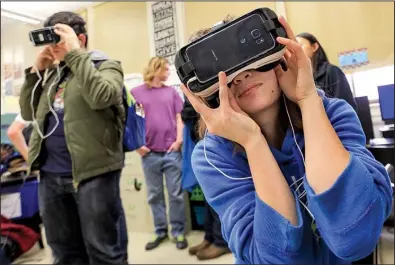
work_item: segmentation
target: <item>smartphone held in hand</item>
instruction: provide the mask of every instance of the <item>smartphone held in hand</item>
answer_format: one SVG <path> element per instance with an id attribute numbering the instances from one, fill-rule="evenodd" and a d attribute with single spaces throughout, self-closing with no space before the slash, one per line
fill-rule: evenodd
<path id="1" fill-rule="evenodd" d="M 40 46 L 59 43 L 58 42 L 61 40 L 60 36 L 55 33 L 55 28 L 53 27 L 45 27 L 40 29 L 29 32 L 29 38 L 33 45 L 37 47 Z"/>

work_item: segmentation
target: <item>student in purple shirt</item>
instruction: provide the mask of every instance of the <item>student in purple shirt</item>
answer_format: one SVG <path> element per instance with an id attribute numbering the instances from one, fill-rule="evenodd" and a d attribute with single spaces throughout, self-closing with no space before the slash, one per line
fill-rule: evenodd
<path id="1" fill-rule="evenodd" d="M 146 127 L 146 145 L 136 151 L 142 156 L 142 164 L 146 181 L 148 193 L 148 202 L 151 208 L 153 215 L 156 235 L 154 240 L 150 242 L 146 245 L 146 250 L 151 250 L 159 246 L 164 240 L 168 238 L 168 227 L 164 194 L 164 190 L 163 175 L 165 175 L 169 199 L 170 210 L 169 212 L 172 229 L 171 233 L 175 240 L 177 249 L 185 249 L 188 245 L 184 235 L 185 231 L 186 216 L 185 212 L 184 197 L 181 186 L 181 179 L 182 161 L 181 152 L 183 125 L 181 117 L 181 113 L 183 106 L 182 99 L 174 88 L 164 85 L 170 74 L 168 61 L 164 58 L 159 57 L 155 57 L 150 60 L 148 65 L 144 72 L 144 84 L 133 89 L 131 92 L 138 104 L 142 105 L 145 113 Z"/>

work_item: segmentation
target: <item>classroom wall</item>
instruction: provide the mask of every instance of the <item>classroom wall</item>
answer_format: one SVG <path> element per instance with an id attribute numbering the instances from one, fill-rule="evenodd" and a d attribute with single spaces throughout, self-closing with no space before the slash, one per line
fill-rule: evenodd
<path id="1" fill-rule="evenodd" d="M 38 29 L 39 26 L 17 22 L 16 23 L 8 24 L 1 29 L 1 67 L 2 71 L 1 78 L 1 85 L 2 91 L 1 95 L 2 99 L 1 104 L 2 113 L 11 112 L 19 112 L 19 104 L 17 96 L 5 96 L 3 89 L 8 82 L 12 82 L 13 90 L 18 92 L 24 81 L 24 69 L 31 66 L 35 62 L 36 55 L 39 50 L 35 47 L 32 44 L 29 40 L 28 33 L 33 30 Z M 14 64 L 21 72 L 21 77 L 14 79 L 9 79 L 5 85 L 5 75 L 4 68 L 6 64 Z"/>
<path id="2" fill-rule="evenodd" d="M 394 64 L 394 9 L 393 2 L 299 2 L 285 1 L 287 19 L 296 34 L 305 31 L 312 33 L 320 41 L 332 63 L 338 65 L 337 53 L 349 50 L 361 48 L 368 48 L 369 65 L 363 68 L 374 68 Z"/>
<path id="3" fill-rule="evenodd" d="M 81 10 L 77 11 L 78 15 L 79 14 L 86 22 L 88 18 L 86 9 Z"/>
<path id="4" fill-rule="evenodd" d="M 202 28 L 210 27 L 217 22 L 223 19 L 227 14 L 232 15 L 239 16 L 244 14 L 257 8 L 266 7 L 270 8 L 275 11 L 275 2 L 203 2 L 191 2 L 184 2 L 185 18 L 185 22 L 184 26 L 185 32 L 185 42 L 193 32 Z"/>
<path id="5" fill-rule="evenodd" d="M 92 25 L 93 27 L 92 32 L 94 36 L 94 43 L 91 43 L 90 48 L 102 50 L 112 58 L 121 61 L 125 73 L 130 73 L 141 72 L 147 63 L 149 56 L 148 27 L 147 25 L 146 2 L 108 2 L 92 7 L 93 19 Z"/>

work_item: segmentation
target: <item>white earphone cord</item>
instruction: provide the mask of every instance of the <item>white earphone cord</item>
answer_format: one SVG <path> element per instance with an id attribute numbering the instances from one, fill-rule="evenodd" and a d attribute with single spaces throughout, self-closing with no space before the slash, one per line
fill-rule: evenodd
<path id="1" fill-rule="evenodd" d="M 43 79 L 36 65 L 33 65 L 34 68 L 39 79 L 36 83 L 32 90 L 32 92 L 30 104 L 32 113 L 32 117 L 33 123 L 36 127 L 38 133 L 42 139 L 44 139 L 48 137 L 54 133 L 59 124 L 59 118 L 56 112 L 53 108 L 51 103 L 50 94 L 55 84 L 56 85 L 60 81 L 61 77 L 60 74 L 62 73 L 58 65 L 57 68 L 57 76 L 52 83 L 49 88 L 47 93 L 47 97 L 49 108 L 51 112 L 54 116 L 56 121 L 55 125 L 50 132 L 46 135 L 40 130 L 35 114 L 34 101 L 34 94 L 40 83 Z M 64 66 L 62 69 L 63 70 Z"/>
<path id="2" fill-rule="evenodd" d="M 206 161 L 215 169 L 227 178 L 234 180 L 243 180 L 252 179 L 252 177 L 248 177 L 236 178 L 228 176 L 228 175 L 211 163 L 207 156 L 206 149 L 206 138 L 208 130 L 206 129 L 203 141 L 204 153 Z M 292 132 L 294 141 L 301 155 L 303 164 L 305 168 L 305 161 L 303 153 L 301 150 L 300 146 L 298 145 L 295 133 L 290 115 L 288 110 L 287 103 L 285 97 L 285 95 L 283 95 L 284 104 Z M 308 192 L 304 191 L 302 193 L 298 195 L 298 200 L 303 207 L 304 207 L 311 217 L 312 219 L 312 224 L 314 223 L 315 219 L 313 215 L 306 205 L 301 200 L 307 193 Z M 298 182 L 302 181 L 302 183 L 299 184 L 295 190 L 296 194 L 303 185 L 304 176 L 290 185 L 290 187 L 297 185 Z"/>

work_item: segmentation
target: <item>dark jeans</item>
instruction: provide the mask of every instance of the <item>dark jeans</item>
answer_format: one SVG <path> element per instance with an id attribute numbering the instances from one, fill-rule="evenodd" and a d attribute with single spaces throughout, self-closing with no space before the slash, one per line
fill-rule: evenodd
<path id="1" fill-rule="evenodd" d="M 96 177 L 80 183 L 77 192 L 73 185 L 71 176 L 63 176 L 42 172 L 39 187 L 39 195 L 40 209 L 45 230 L 47 241 L 53 253 L 55 264 L 127 264 L 128 257 L 127 248 L 128 241 L 125 216 L 120 196 L 120 177 L 121 171 L 114 171 Z"/>
<path id="2" fill-rule="evenodd" d="M 7 254 L 6 248 L 1 245 L 0 252 L 0 264 L 5 265 L 11 265 L 11 259 Z"/>
<path id="3" fill-rule="evenodd" d="M 206 201 L 205 204 L 205 219 L 204 226 L 205 236 L 205 240 L 209 241 L 210 242 L 214 245 L 218 247 L 226 247 L 228 246 L 227 242 L 223 239 L 221 229 L 221 223 L 218 215 Z"/>

